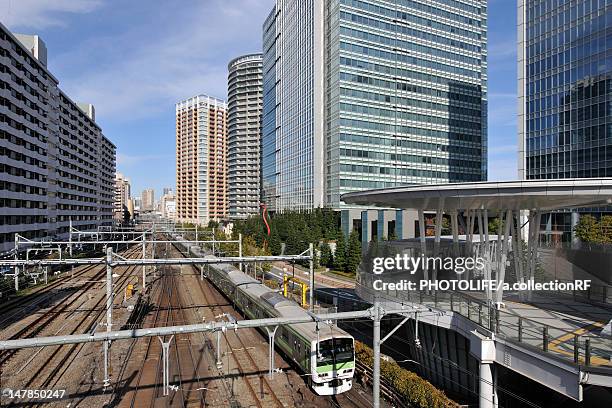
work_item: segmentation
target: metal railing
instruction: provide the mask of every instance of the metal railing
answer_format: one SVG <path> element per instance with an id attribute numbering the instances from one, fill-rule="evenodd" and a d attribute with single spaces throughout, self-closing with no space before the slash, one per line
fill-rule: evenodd
<path id="1" fill-rule="evenodd" d="M 572 363 L 588 366 L 599 366 L 609 368 L 612 372 L 612 341 L 604 337 L 588 334 L 588 330 L 598 328 L 598 326 L 588 325 L 584 328 L 575 330 L 569 330 L 557 328 L 532 319 L 492 307 L 485 302 L 460 292 L 438 292 L 431 295 L 424 293 L 419 293 L 419 303 L 441 309 L 447 309 L 463 316 L 494 333 L 501 338 L 524 345 L 555 356 Z"/>

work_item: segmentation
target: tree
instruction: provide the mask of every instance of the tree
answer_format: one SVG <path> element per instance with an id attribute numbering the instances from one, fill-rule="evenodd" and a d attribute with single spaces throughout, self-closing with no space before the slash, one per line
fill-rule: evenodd
<path id="1" fill-rule="evenodd" d="M 359 265 L 361 261 L 362 251 L 362 247 L 357 230 L 353 230 L 349 237 L 348 248 L 347 252 L 346 267 L 347 272 L 356 273 Z"/>
<path id="2" fill-rule="evenodd" d="M 271 232 L 269 244 L 269 249 L 273 256 L 274 255 L 280 255 L 282 250 L 282 247 L 280 238 L 277 231 L 276 230 L 272 230 Z"/>
<path id="3" fill-rule="evenodd" d="M 445 217 L 442 217 L 442 223 L 441 234 L 444 235 L 449 235 L 451 234 L 451 230 L 450 223 L 449 219 Z"/>
<path id="4" fill-rule="evenodd" d="M 340 229 L 337 235 L 338 238 L 336 242 L 336 246 L 335 251 L 333 255 L 333 263 L 334 269 L 340 271 L 344 271 L 346 267 L 346 244 L 344 235 L 342 230 Z"/>
<path id="5" fill-rule="evenodd" d="M 500 219 L 499 217 L 495 217 L 495 218 L 488 222 L 488 230 L 489 234 L 493 234 L 494 235 L 499 233 L 500 228 L 501 228 L 503 232 L 504 228 L 505 222 L 501 222 L 501 227 L 500 224 Z"/>
<path id="6" fill-rule="evenodd" d="M 601 243 L 612 244 L 612 216 L 608 215 L 601 216 L 600 224 L 601 237 Z"/>
<path id="7" fill-rule="evenodd" d="M 599 223 L 596 218 L 591 215 L 582 215 L 579 220 L 577 224 L 574 228 L 576 235 L 581 241 L 588 243 L 597 243 L 601 241 L 600 234 L 600 230 L 601 231 Z"/>
<path id="8" fill-rule="evenodd" d="M 331 267 L 333 264 L 333 257 L 331 249 L 328 243 L 327 242 L 323 242 L 320 246 L 320 253 L 321 251 L 320 260 L 320 264 L 323 266 L 327 267 Z"/>

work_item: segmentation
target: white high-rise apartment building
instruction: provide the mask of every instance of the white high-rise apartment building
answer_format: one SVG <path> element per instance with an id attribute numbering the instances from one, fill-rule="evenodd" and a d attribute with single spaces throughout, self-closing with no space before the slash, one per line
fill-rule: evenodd
<path id="1" fill-rule="evenodd" d="M 49 236 L 65 237 L 71 224 L 79 230 L 94 230 L 99 226 L 112 224 L 114 193 L 115 147 L 102 133 L 95 121 L 95 111 L 92 105 L 74 103 L 58 86 L 59 82 L 47 69 L 47 54 L 45 44 L 38 36 L 13 34 L 0 23 L 0 253 L 13 248 L 15 233 L 30 239 L 37 239 Z"/>
<path id="2" fill-rule="evenodd" d="M 235 58 L 228 65 L 228 185 L 229 219 L 244 219 L 250 216 L 258 214 L 261 190 L 261 178 L 260 169 L 261 155 L 260 151 L 261 139 L 262 81 L 262 54 L 250 54 Z"/>

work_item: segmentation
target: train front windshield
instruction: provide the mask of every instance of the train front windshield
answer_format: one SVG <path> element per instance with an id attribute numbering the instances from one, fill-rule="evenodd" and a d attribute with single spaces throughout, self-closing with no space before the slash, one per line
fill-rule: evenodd
<path id="1" fill-rule="evenodd" d="M 319 354 L 317 360 L 317 366 L 333 365 L 351 362 L 354 360 L 353 340 L 350 338 L 333 338 L 319 342 Z"/>

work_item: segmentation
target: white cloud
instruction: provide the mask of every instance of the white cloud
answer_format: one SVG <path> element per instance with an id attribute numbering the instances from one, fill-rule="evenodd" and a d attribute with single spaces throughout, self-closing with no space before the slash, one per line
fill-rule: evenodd
<path id="1" fill-rule="evenodd" d="M 502 41 L 490 41 L 488 49 L 488 55 L 490 59 L 496 60 L 500 60 L 509 59 L 516 60 L 517 50 L 517 46 L 516 39 L 514 36 L 513 38 L 501 40 Z"/>
<path id="2" fill-rule="evenodd" d="M 79 14 L 90 13 L 102 5 L 102 0 L 3 0 L 0 4 L 0 15 L 2 15 L 2 22 L 12 30 L 17 30 L 22 28 L 35 29 L 40 29 L 52 26 L 61 26 L 65 25 L 65 14 Z"/>
<path id="3" fill-rule="evenodd" d="M 273 3 L 269 0 L 244 0 L 240 2 L 214 1 L 196 2 L 180 10 L 170 4 L 160 3 L 157 13 L 161 15 L 173 15 L 172 19 L 165 19 L 163 24 L 135 18 L 134 26 L 127 31 L 100 36 L 80 44 L 77 49 L 58 57 L 59 68 L 75 71 L 69 78 L 61 77 L 62 86 L 73 99 L 94 103 L 98 119 L 127 120 L 140 119 L 174 111 L 174 104 L 180 100 L 200 93 L 204 93 L 223 98 L 227 91 L 227 64 L 230 59 L 244 53 L 261 52 L 261 26 Z M 84 66 L 82 70 L 74 69 L 75 64 Z"/>

